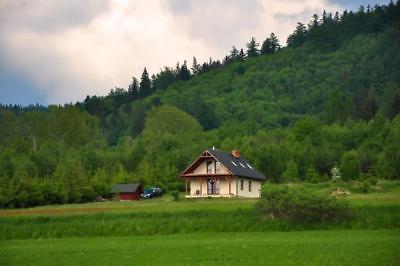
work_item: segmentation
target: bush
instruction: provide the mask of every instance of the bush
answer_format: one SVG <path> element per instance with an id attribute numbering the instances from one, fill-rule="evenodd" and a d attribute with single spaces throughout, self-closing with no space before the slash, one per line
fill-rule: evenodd
<path id="1" fill-rule="evenodd" d="M 341 200 L 325 195 L 317 195 L 303 188 L 284 186 L 274 186 L 268 184 L 263 187 L 261 201 L 257 204 L 257 208 L 260 213 L 275 218 L 282 219 L 297 223 L 311 223 L 322 222 L 333 223 L 348 220 L 350 217 L 350 210 L 347 201 Z"/>
<path id="2" fill-rule="evenodd" d="M 368 193 L 370 191 L 371 187 L 370 181 L 369 180 L 365 180 L 361 183 L 360 188 L 360 190 L 364 193 Z"/>
<path id="3" fill-rule="evenodd" d="M 178 201 L 179 199 L 179 191 L 175 190 L 174 190 L 170 192 L 171 196 L 173 197 L 174 201 Z"/>

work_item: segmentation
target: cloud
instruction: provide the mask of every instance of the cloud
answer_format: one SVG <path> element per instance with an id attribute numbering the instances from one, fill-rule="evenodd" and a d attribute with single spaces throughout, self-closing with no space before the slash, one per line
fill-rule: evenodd
<path id="1" fill-rule="evenodd" d="M 8 68 L 30 82 L 39 95 L 46 95 L 48 103 L 61 103 L 82 100 L 88 94 L 104 95 L 115 86 L 127 87 L 132 75 L 139 77 L 145 65 L 152 74 L 164 66 L 174 66 L 177 61 L 190 60 L 193 55 L 200 61 L 205 61 L 208 57 L 221 58 L 235 45 L 243 48 L 252 35 L 260 42 L 271 32 L 276 32 L 282 42 L 292 32 L 297 21 L 307 22 L 314 13 L 320 13 L 322 9 L 333 10 L 342 10 L 340 6 L 334 5 L 324 0 L 282 0 L 278 1 L 216 0 L 195 1 L 161 0 L 148 1 L 144 0 L 128 1 L 123 0 L 63 1 L 17 1 L 7 0 L 0 3 L 0 58 L 6 62 Z"/>

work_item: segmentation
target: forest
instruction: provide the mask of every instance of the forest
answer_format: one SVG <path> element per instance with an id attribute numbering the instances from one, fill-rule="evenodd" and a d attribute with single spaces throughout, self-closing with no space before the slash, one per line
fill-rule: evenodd
<path id="1" fill-rule="evenodd" d="M 373 182 L 377 179 L 400 179 L 400 1 L 385 6 L 361 7 L 357 12 L 329 13 L 315 14 L 307 25 L 298 23 L 284 45 L 273 32 L 260 44 L 252 37 L 243 49 L 234 47 L 220 60 L 211 58 L 201 65 L 194 56 L 191 67 L 186 61 L 152 75 L 145 69 L 139 79 L 133 77 L 127 88 L 114 88 L 105 96 L 88 96 L 81 102 L 59 106 L 32 106 L 0 105 L 0 208 L 12 208 L 51 204 L 90 202 L 108 196 L 111 187 L 114 183 L 139 181 L 146 186 L 159 186 L 166 190 L 183 190 L 183 183 L 178 174 L 200 153 L 211 146 L 228 151 L 236 148 L 272 182 L 323 182 L 331 179 L 331 168 L 339 168 L 343 181 L 354 180 Z"/>

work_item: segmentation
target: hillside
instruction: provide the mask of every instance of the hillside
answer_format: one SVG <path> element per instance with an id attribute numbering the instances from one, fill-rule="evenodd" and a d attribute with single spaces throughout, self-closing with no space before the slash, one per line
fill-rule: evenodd
<path id="1" fill-rule="evenodd" d="M 400 115 L 400 50 L 399 3 L 387 6 L 334 15 L 325 14 L 321 19 L 311 21 L 307 27 L 299 23 L 284 48 L 257 52 L 256 45 L 249 41 L 246 58 L 233 51 L 223 62 L 217 60 L 194 66 L 191 73 L 185 63 L 175 69 L 167 68 L 150 78 L 146 70 L 139 81 L 134 79 L 127 90 L 117 88 L 104 97 L 93 96 L 75 105 L 24 108 L 5 106 L 0 109 L 0 207 L 30 206 L 48 203 L 85 202 L 100 196 L 106 196 L 112 183 L 137 180 L 149 185 L 156 185 L 168 190 L 182 189 L 182 182 L 176 176 L 200 151 L 212 146 L 225 150 L 237 148 L 272 181 L 299 181 L 317 182 L 329 179 L 330 170 L 335 164 L 341 168 L 343 179 L 364 181 L 379 178 L 400 179 L 400 173 Z"/>

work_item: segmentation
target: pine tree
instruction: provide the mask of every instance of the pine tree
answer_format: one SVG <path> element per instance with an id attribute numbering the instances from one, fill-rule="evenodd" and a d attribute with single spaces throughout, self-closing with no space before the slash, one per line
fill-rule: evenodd
<path id="1" fill-rule="evenodd" d="M 140 88 L 139 93 L 141 97 L 145 97 L 151 94 L 151 83 L 148 72 L 147 71 L 146 67 L 145 67 L 141 77 L 140 86 Z"/>
<path id="2" fill-rule="evenodd" d="M 274 53 L 280 48 L 279 41 L 275 34 L 273 33 L 271 33 L 269 37 L 263 42 L 261 50 L 261 54 L 272 54 Z"/>
<path id="3" fill-rule="evenodd" d="M 259 45 L 256 41 L 254 37 L 252 37 L 250 41 L 246 44 L 247 50 L 247 56 L 250 57 L 254 57 L 258 55 L 258 50 L 257 48 Z"/>
<path id="4" fill-rule="evenodd" d="M 196 57 L 193 57 L 193 61 L 191 70 L 192 70 L 193 75 L 195 75 L 199 73 L 201 69 L 201 65 L 199 64 L 198 63 Z"/>
<path id="5" fill-rule="evenodd" d="M 311 29 L 315 28 L 319 26 L 319 18 L 317 14 L 314 14 L 313 17 L 312 21 L 309 24 L 309 28 Z"/>
<path id="6" fill-rule="evenodd" d="M 242 61 L 245 59 L 245 56 L 243 48 L 241 48 L 238 56 L 239 60 Z"/>
<path id="7" fill-rule="evenodd" d="M 132 83 L 129 85 L 128 89 L 128 93 L 129 101 L 133 101 L 137 99 L 138 98 L 139 90 L 139 83 L 137 79 L 138 78 L 132 77 Z"/>
<path id="8" fill-rule="evenodd" d="M 307 31 L 306 26 L 302 23 L 298 22 L 300 23 L 297 23 L 296 30 L 295 29 L 294 33 L 290 34 L 287 40 L 287 43 L 288 47 L 294 47 L 292 48 L 300 47 L 302 46 L 306 39 L 307 35 Z"/>
<path id="9" fill-rule="evenodd" d="M 290 160 L 287 165 L 286 168 L 285 172 L 282 175 L 283 182 L 293 181 L 297 181 L 298 180 L 299 172 L 298 168 L 296 164 L 293 160 Z"/>
<path id="10" fill-rule="evenodd" d="M 232 46 L 232 50 L 230 52 L 229 59 L 233 61 L 237 60 L 239 56 L 239 50 L 234 46 Z"/>
<path id="11" fill-rule="evenodd" d="M 189 79 L 190 79 L 191 75 L 191 74 L 188 68 L 187 69 L 187 64 L 186 60 L 185 60 L 182 66 L 179 70 L 178 75 L 178 79 L 181 80 L 185 81 Z"/>

